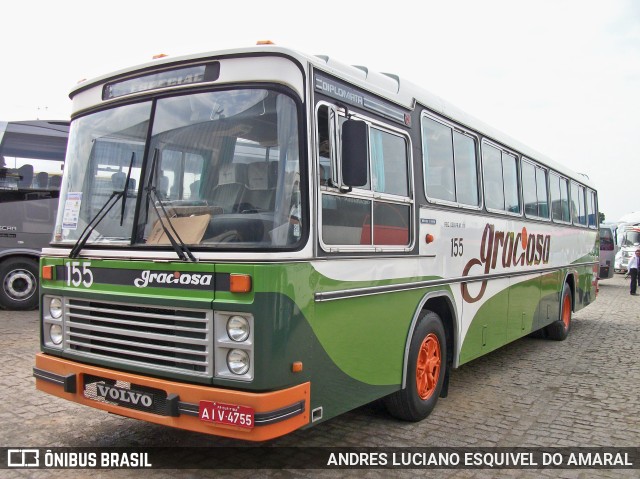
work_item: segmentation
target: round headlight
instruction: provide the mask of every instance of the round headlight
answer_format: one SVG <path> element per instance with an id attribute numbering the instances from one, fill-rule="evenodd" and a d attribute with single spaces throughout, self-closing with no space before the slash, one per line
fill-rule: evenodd
<path id="1" fill-rule="evenodd" d="M 250 328 L 247 319 L 241 316 L 232 316 L 228 321 L 226 326 L 228 335 L 230 339 L 237 342 L 241 342 L 246 340 L 249 336 L 250 332 Z"/>
<path id="2" fill-rule="evenodd" d="M 52 342 L 57 345 L 61 344 L 63 339 L 63 331 L 61 325 L 56 324 L 52 324 L 54 325 L 51 325 L 49 334 Z"/>
<path id="3" fill-rule="evenodd" d="M 248 353 L 246 351 L 237 349 L 232 349 L 227 355 L 227 363 L 229 370 L 233 373 L 237 375 L 242 375 L 248 372 L 250 365 L 250 361 Z"/>
<path id="4" fill-rule="evenodd" d="M 62 315 L 63 311 L 62 302 L 60 298 L 52 298 L 49 305 L 49 312 L 52 318 L 56 319 L 60 319 Z"/>

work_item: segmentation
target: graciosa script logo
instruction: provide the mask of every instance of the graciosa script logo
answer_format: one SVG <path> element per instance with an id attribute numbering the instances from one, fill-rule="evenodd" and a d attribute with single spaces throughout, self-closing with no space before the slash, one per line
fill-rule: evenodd
<path id="1" fill-rule="evenodd" d="M 487 224 L 484 230 L 480 247 L 479 257 L 471 259 L 464 267 L 462 277 L 481 274 L 488 275 L 490 271 L 495 269 L 499 261 L 503 268 L 548 264 L 550 252 L 550 235 L 528 233 L 524 226 L 521 232 L 515 232 L 495 231 L 494 224 Z M 482 298 L 486 289 L 488 278 L 484 278 L 481 283 L 480 290 L 475 297 L 469 293 L 467 283 L 461 283 L 461 290 L 464 300 L 469 303 L 474 303 Z M 480 266 L 483 270 L 472 270 L 475 266 Z"/>
<path id="2" fill-rule="evenodd" d="M 133 281 L 134 285 L 139 288 L 143 288 L 149 286 L 160 286 L 176 284 L 185 285 L 210 286 L 213 279 L 213 274 L 185 273 L 179 272 L 169 273 L 163 272 L 157 273 L 146 270 L 141 272 L 141 276 Z"/>

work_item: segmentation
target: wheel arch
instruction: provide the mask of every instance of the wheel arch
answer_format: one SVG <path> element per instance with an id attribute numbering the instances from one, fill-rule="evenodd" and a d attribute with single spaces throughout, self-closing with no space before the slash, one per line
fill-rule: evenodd
<path id="1" fill-rule="evenodd" d="M 23 248 L 13 248 L 0 251 L 0 261 L 4 261 L 7 259 L 15 257 L 26 257 L 35 261 L 38 262 L 42 253 L 38 250 L 29 249 Z"/>
<path id="2" fill-rule="evenodd" d="M 413 335 L 419 318 L 421 313 L 426 310 L 432 311 L 438 315 L 442 321 L 446 337 L 447 356 L 446 360 L 447 364 L 447 373 L 443 389 L 446 393 L 446 384 L 450 367 L 457 367 L 458 359 L 458 355 L 455 353 L 457 344 L 459 344 L 459 338 L 458 317 L 456 305 L 452 294 L 448 291 L 433 291 L 424 295 L 415 311 L 406 339 L 403 362 L 402 377 L 402 389 L 406 388 L 410 346 Z"/>
<path id="3" fill-rule="evenodd" d="M 571 294 L 571 308 L 572 312 L 575 312 L 576 290 L 577 279 L 578 273 L 576 270 L 571 270 L 566 273 L 564 280 L 560 289 L 559 294 L 561 296 L 565 283 L 569 285 L 570 290 Z M 560 312 L 560 316 L 562 313 L 562 308 L 560 306 Z M 562 300 L 562 296 L 560 298 L 560 303 Z"/>

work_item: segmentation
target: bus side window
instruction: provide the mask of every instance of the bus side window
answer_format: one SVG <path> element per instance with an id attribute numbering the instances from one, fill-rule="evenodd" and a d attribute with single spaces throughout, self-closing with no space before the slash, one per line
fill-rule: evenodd
<path id="1" fill-rule="evenodd" d="M 502 171 L 501 156 L 499 149 L 483 144 L 483 173 L 485 189 L 485 204 L 488 209 L 499 210 L 504 210 L 504 195 Z"/>
<path id="2" fill-rule="evenodd" d="M 321 186 L 331 186 L 332 168 L 332 161 L 331 154 L 332 144 L 330 136 L 331 129 L 329 123 L 329 109 L 327 105 L 323 105 L 318 108 L 317 117 L 317 124 L 318 132 L 317 136 L 319 165 L 319 182 Z"/>
<path id="3" fill-rule="evenodd" d="M 591 228 L 596 228 L 598 220 L 596 213 L 597 212 L 596 205 L 596 195 L 594 191 L 588 190 L 587 198 L 588 204 L 587 203 L 588 213 L 588 226 Z"/>

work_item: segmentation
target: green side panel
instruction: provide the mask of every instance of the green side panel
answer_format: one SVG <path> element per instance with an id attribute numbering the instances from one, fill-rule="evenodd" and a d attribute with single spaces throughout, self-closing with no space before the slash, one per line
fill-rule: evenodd
<path id="1" fill-rule="evenodd" d="M 316 308 L 316 320 L 311 323 L 315 333 L 331 357 L 345 373 L 366 383 L 380 385 L 401 383 L 405 347 L 411 322 L 415 313 L 416 307 L 424 293 L 417 291 L 394 293 L 319 303 Z"/>
<path id="2" fill-rule="evenodd" d="M 460 355 L 460 364 L 465 363 L 526 335 L 558 319 L 559 315 L 560 294 L 558 290 L 565 275 L 560 271 L 509 285 L 509 279 L 504 279 L 505 289 L 496 294 L 482 305 L 472 320 L 462 345 Z"/>
<path id="3" fill-rule="evenodd" d="M 298 305 L 285 295 L 272 293 L 256 293 L 252 309 L 255 319 L 256 334 L 255 367 L 255 380 L 251 386 L 261 390 L 278 389 L 309 381 L 311 385 L 311 409 L 322 406 L 324 419 L 330 418 L 392 393 L 400 388 L 400 377 L 395 383 L 384 385 L 376 385 L 361 381 L 344 371 L 330 355 Z M 303 370 L 298 373 L 293 373 L 290 366 L 297 361 L 303 362 Z M 370 362 L 370 369 L 374 369 L 384 358 Z M 365 356 L 361 350 L 351 347 L 356 356 Z M 220 383 L 231 387 L 240 387 L 237 383 L 233 384 Z"/>
<path id="4" fill-rule="evenodd" d="M 540 277 L 514 284 L 509 289 L 509 313 L 507 329 L 507 340 L 510 341 L 517 339 L 531 332 L 534 328 L 538 314 L 538 306 L 540 302 Z"/>
<path id="5" fill-rule="evenodd" d="M 314 291 L 333 291 L 361 287 L 394 284 L 390 281 L 370 282 L 342 282 L 329 279 L 317 273 L 308 263 L 282 265 L 255 265 L 256 291 L 278 291 L 292 300 L 302 312 L 322 347 L 341 371 L 359 381 L 373 385 L 398 385 L 401 381 L 405 347 L 409 331 L 417 306 L 428 290 L 414 290 L 321 302 L 314 302 Z"/>
<path id="6" fill-rule="evenodd" d="M 473 319 L 465 336 L 460 353 L 460 365 L 489 352 L 494 350 L 507 343 L 507 326 L 508 312 L 509 288 L 508 286 L 483 304 Z M 508 285 L 508 279 L 503 281 Z"/>

